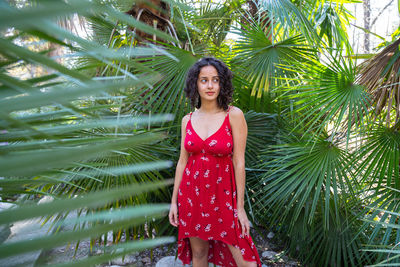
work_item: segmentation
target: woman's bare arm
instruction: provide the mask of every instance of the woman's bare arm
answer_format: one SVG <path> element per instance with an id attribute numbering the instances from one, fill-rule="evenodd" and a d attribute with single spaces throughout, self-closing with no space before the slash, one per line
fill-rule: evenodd
<path id="1" fill-rule="evenodd" d="M 245 154 L 247 135 L 247 124 L 245 120 L 243 112 L 239 108 L 233 107 L 230 112 L 230 121 L 232 130 L 233 140 L 233 155 L 232 159 L 234 168 L 235 178 L 237 194 L 237 201 L 238 219 L 241 224 L 242 228 L 242 234 L 249 234 L 250 229 L 248 219 L 244 209 L 244 196 L 246 176 L 245 175 Z"/>
<path id="2" fill-rule="evenodd" d="M 187 114 L 182 120 L 181 131 L 181 141 L 180 156 L 176 167 L 174 184 L 173 193 L 171 199 L 171 205 L 169 213 L 169 220 L 171 224 L 172 225 L 176 227 L 179 225 L 178 218 L 177 196 L 179 187 L 182 179 L 183 172 L 187 162 L 189 154 L 184 147 L 184 142 L 186 134 L 186 126 L 189 118 Z"/>

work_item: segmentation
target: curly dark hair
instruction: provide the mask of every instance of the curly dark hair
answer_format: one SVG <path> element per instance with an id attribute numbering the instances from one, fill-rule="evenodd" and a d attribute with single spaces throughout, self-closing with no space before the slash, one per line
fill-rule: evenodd
<path id="1" fill-rule="evenodd" d="M 186 95 L 191 101 L 191 106 L 196 108 L 200 108 L 201 102 L 198 92 L 197 83 L 199 74 L 202 67 L 207 66 L 211 66 L 215 67 L 218 73 L 219 77 L 220 92 L 217 98 L 217 103 L 220 108 L 227 110 L 229 105 L 232 100 L 233 91 L 232 78 L 232 73 L 230 69 L 221 61 L 212 57 L 204 57 L 197 61 L 189 70 L 187 75 L 185 91 Z"/>

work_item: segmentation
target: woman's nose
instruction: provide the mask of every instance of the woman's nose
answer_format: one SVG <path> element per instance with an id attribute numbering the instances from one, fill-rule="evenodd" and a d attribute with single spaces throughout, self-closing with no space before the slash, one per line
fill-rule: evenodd
<path id="1" fill-rule="evenodd" d="M 208 81 L 208 88 L 212 88 L 213 86 L 212 80 Z"/>

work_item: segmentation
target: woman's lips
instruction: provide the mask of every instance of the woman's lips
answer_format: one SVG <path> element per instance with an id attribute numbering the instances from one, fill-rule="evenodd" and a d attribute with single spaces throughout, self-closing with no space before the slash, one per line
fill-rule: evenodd
<path id="1" fill-rule="evenodd" d="M 213 95 L 215 93 L 213 92 L 207 92 L 208 95 Z"/>

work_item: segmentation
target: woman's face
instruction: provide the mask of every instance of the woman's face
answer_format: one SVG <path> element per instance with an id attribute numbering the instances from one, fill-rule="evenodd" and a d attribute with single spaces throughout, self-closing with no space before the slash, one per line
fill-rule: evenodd
<path id="1" fill-rule="evenodd" d="M 213 66 L 208 65 L 201 68 L 200 71 L 197 82 L 197 86 L 199 95 L 202 102 L 207 101 L 216 101 L 218 96 L 220 92 L 220 80 L 216 68 Z"/>

